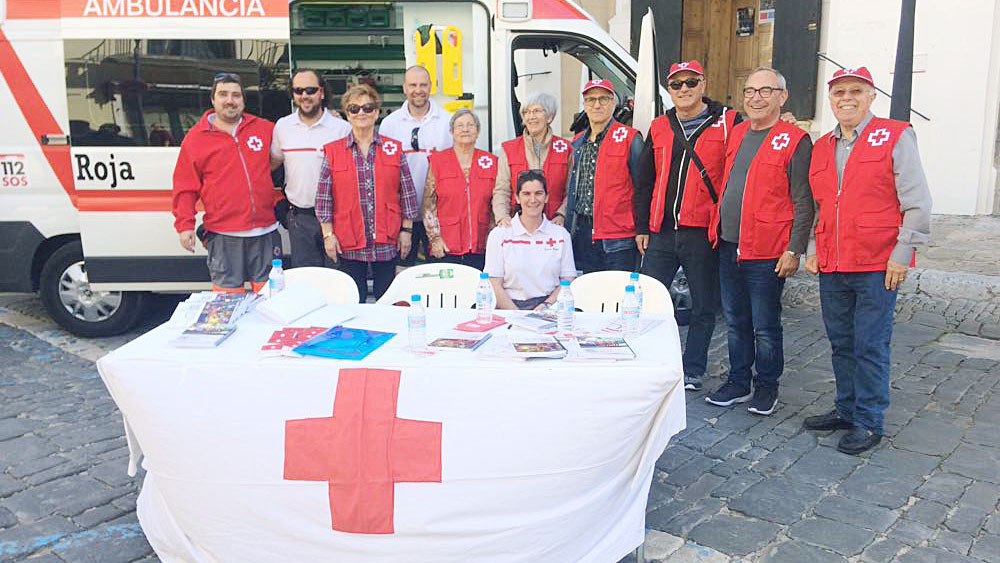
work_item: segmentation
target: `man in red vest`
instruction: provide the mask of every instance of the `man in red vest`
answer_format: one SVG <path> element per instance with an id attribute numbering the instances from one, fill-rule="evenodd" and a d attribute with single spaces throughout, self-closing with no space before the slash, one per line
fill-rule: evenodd
<path id="1" fill-rule="evenodd" d="M 595 79 L 587 82 L 582 91 L 584 106 L 588 119 L 588 127 L 571 142 L 574 148 L 566 199 L 566 228 L 571 234 L 577 267 L 585 273 L 604 270 L 633 270 L 636 255 L 635 228 L 633 209 L 633 195 L 643 144 L 641 135 L 638 131 L 615 120 L 616 96 L 612 82 L 606 79 Z"/>
<path id="2" fill-rule="evenodd" d="M 692 303 L 691 318 L 683 358 L 686 389 L 700 391 L 707 364 L 708 347 L 714 330 L 719 303 L 718 257 L 708 238 L 708 227 L 724 174 L 725 144 L 735 125 L 742 121 L 738 112 L 704 96 L 706 84 L 703 68 L 698 60 L 673 63 L 667 75 L 668 88 L 674 107 L 653 120 L 643 151 L 635 194 L 636 240 L 639 252 L 643 254 L 642 273 L 655 277 L 669 288 L 680 266 L 684 269 L 690 288 Z"/>
<path id="3" fill-rule="evenodd" d="M 883 432 L 883 415 L 889 404 L 890 346 L 897 289 L 904 280 L 915 255 L 915 247 L 929 241 L 931 197 L 918 153 L 915 134 L 908 122 L 874 117 L 869 109 L 876 95 L 872 76 L 865 67 L 838 70 L 829 82 L 829 101 L 839 125 L 818 140 L 811 155 L 810 180 L 818 208 L 815 251 L 806 260 L 806 270 L 820 276 L 820 294 L 823 318 L 832 348 L 832 365 L 836 381 L 835 409 L 826 414 L 805 418 L 804 427 L 811 430 L 849 430 L 837 444 L 840 451 L 856 455 L 878 444 Z"/>
<path id="4" fill-rule="evenodd" d="M 798 271 L 801 254 L 805 252 L 814 215 L 814 205 L 808 181 L 808 172 L 811 144 L 805 131 L 780 119 L 781 107 L 787 99 L 785 78 L 773 68 L 760 67 L 747 77 L 743 93 L 744 107 L 749 119 L 735 127 L 727 142 L 724 179 L 718 205 L 714 208 L 708 234 L 714 245 L 718 245 L 722 306 L 727 325 L 730 368 L 727 382 L 706 397 L 708 403 L 724 407 L 750 401 L 748 412 L 769 416 L 777 405 L 778 381 L 784 366 L 781 318 L 781 296 L 785 278 Z"/>

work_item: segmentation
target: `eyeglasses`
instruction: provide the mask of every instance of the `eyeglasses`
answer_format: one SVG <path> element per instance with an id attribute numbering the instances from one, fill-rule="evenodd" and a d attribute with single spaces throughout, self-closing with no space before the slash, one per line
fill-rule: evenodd
<path id="1" fill-rule="evenodd" d="M 524 116 L 545 115 L 545 110 L 541 108 L 535 107 L 530 109 L 525 109 L 521 111 L 521 115 Z"/>
<path id="2" fill-rule="evenodd" d="M 298 95 L 304 95 L 302 94 L 310 95 L 314 95 L 321 89 L 318 87 L 309 86 L 311 87 L 296 87 L 292 88 L 293 94 Z"/>
<path id="3" fill-rule="evenodd" d="M 604 95 L 606 96 L 588 97 L 584 97 L 584 104 L 587 106 L 594 106 L 598 104 L 603 105 L 609 104 L 614 101 L 613 97 Z"/>
<path id="4" fill-rule="evenodd" d="M 703 80 L 700 78 L 689 78 L 684 80 L 677 80 L 669 82 L 668 85 L 671 89 L 676 91 L 681 89 L 683 86 L 687 86 L 689 88 L 694 88 Z"/>
<path id="5" fill-rule="evenodd" d="M 773 92 L 784 90 L 784 88 L 765 86 L 759 88 L 747 87 L 743 89 L 743 96 L 748 99 L 753 98 L 755 94 L 759 93 L 762 98 L 770 98 Z"/>
<path id="6" fill-rule="evenodd" d="M 366 114 L 370 114 L 374 112 L 379 107 L 374 103 L 369 103 L 362 105 L 352 104 L 348 105 L 346 109 L 350 114 L 355 115 L 362 111 Z"/>
<path id="7" fill-rule="evenodd" d="M 458 130 L 471 129 L 475 129 L 479 126 L 473 121 L 469 122 L 456 123 L 453 125 L 453 129 Z"/>

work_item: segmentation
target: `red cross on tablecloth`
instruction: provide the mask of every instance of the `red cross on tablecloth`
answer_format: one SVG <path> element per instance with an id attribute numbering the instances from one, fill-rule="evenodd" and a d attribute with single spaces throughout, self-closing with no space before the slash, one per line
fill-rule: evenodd
<path id="1" fill-rule="evenodd" d="M 398 482 L 441 482 L 441 423 L 396 418 L 396 408 L 400 378 L 400 371 L 373 369 L 342 369 L 339 375 L 332 417 L 290 420 L 286 421 L 284 479 L 328 481 L 332 528 L 339 531 L 357 533 L 394 533 L 393 516 L 394 484 Z"/>

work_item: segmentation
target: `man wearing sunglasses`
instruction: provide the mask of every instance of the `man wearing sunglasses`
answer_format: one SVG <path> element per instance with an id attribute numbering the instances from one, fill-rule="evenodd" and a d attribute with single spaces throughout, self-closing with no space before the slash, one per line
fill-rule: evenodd
<path id="1" fill-rule="evenodd" d="M 684 351 L 685 389 L 701 390 L 706 369 L 709 344 L 713 334 L 719 303 L 718 257 L 708 238 L 708 226 L 724 173 L 725 144 L 735 125 L 742 120 L 737 110 L 725 106 L 705 96 L 706 85 L 703 67 L 697 59 L 671 64 L 667 77 L 668 88 L 674 107 L 653 120 L 643 151 L 635 197 L 636 241 L 639 252 L 643 254 L 642 272 L 656 278 L 669 288 L 679 268 L 683 267 L 689 284 L 692 301 L 691 319 Z"/>
<path id="2" fill-rule="evenodd" d="M 215 76 L 211 92 L 212 109 L 206 110 L 199 122 L 184 136 L 173 176 L 173 213 L 182 248 L 194 252 L 196 203 L 200 200 L 204 208 L 203 226 L 207 234 L 202 240 L 208 252 L 208 269 L 214 290 L 243 291 L 245 282 L 250 281 L 254 291 L 266 284 L 272 258 L 281 258 L 281 244 L 274 212 L 276 193 L 270 175 L 269 150 L 272 140 L 273 123 L 245 112 L 245 104 L 242 84 L 239 75 L 223 72 Z"/>
<path id="3" fill-rule="evenodd" d="M 884 413 L 890 402 L 890 348 L 897 291 L 912 264 L 917 246 L 928 242 L 930 233 L 931 196 L 918 153 L 915 133 L 908 122 L 876 117 L 869 110 L 876 96 L 872 74 L 864 67 L 837 70 L 828 83 L 828 99 L 839 125 L 817 141 L 812 153 L 810 178 L 818 207 L 815 251 L 811 251 L 805 266 L 810 273 L 819 274 L 820 296 L 823 319 L 831 345 L 836 394 L 834 409 L 825 414 L 806 418 L 803 426 L 810 430 L 849 430 L 838 442 L 838 451 L 856 455 L 878 444 L 882 437 Z"/>
<path id="4" fill-rule="evenodd" d="M 404 75 L 403 92 L 407 99 L 402 106 L 384 118 L 379 127 L 379 134 L 401 141 L 417 194 L 417 202 L 423 202 L 428 166 L 428 158 L 431 153 L 449 148 L 453 145 L 450 129 L 450 114 L 430 97 L 431 79 L 426 67 L 415 65 L 408 68 Z M 421 218 L 414 219 L 412 244 L 408 253 L 399 256 L 399 266 L 414 266 L 420 246 L 429 257 L 428 240 Z"/>
<path id="5" fill-rule="evenodd" d="M 320 225 L 316 218 L 314 206 L 320 170 L 323 162 L 323 145 L 346 136 L 352 129 L 348 122 L 333 115 L 326 107 L 327 101 L 325 92 L 318 72 L 312 69 L 298 69 L 292 74 L 290 91 L 296 111 L 278 120 L 275 125 L 271 151 L 272 169 L 284 164 L 285 170 L 285 196 L 289 205 L 287 226 L 291 253 L 291 267 L 316 266 L 331 266 L 332 262 L 325 254 Z"/>
<path id="6" fill-rule="evenodd" d="M 719 267 L 722 308 L 727 323 L 730 366 L 727 382 L 706 397 L 706 401 L 718 407 L 751 401 L 747 411 L 759 415 L 770 415 L 777 406 L 778 382 L 784 368 L 781 298 L 785 279 L 799 269 L 801 255 L 806 249 L 814 215 L 814 206 L 808 175 L 811 143 L 807 132 L 780 119 L 781 109 L 788 97 L 785 78 L 775 69 L 760 66 L 747 77 L 743 91 L 743 105 L 749 119 L 735 127 L 727 142 L 725 172 L 718 204 L 714 208 L 708 233 L 710 239 L 719 249 Z"/>
<path id="7" fill-rule="evenodd" d="M 615 120 L 616 96 L 612 82 L 606 79 L 593 79 L 586 83 L 582 91 L 584 110 L 588 118 L 588 127 L 572 141 L 574 147 L 566 198 L 567 217 L 565 226 L 571 235 L 576 266 L 585 273 L 604 270 L 633 270 L 636 255 L 633 195 L 643 144 L 641 135 L 638 131 Z"/>

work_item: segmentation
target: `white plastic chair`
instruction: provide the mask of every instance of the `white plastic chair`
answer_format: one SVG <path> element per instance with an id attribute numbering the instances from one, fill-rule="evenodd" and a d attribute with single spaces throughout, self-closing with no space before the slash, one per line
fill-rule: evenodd
<path id="1" fill-rule="evenodd" d="M 630 272 L 620 271 L 601 271 L 585 274 L 573 280 L 570 287 L 574 297 L 576 307 L 584 312 L 594 312 L 619 313 L 621 300 L 624 298 L 625 288 L 629 280 Z M 639 280 L 643 295 L 643 304 L 642 313 L 659 313 L 673 315 L 673 306 L 668 289 L 656 279 L 640 273 Z"/>
<path id="2" fill-rule="evenodd" d="M 329 304 L 347 304 L 359 302 L 359 293 L 355 281 L 347 274 L 335 269 L 319 267 L 300 267 L 285 270 L 285 283 L 287 288 L 299 284 L 309 285 L 321 291 L 326 298 Z"/>
<path id="3" fill-rule="evenodd" d="M 397 275 L 384 295 L 376 303 L 391 305 L 401 301 L 408 302 L 413 294 L 420 294 L 426 308 L 471 308 L 475 302 L 475 293 L 481 271 L 469 266 L 445 263 L 428 263 L 407 268 Z"/>

